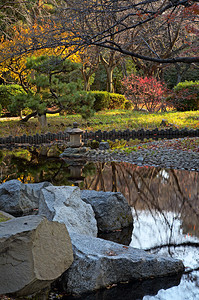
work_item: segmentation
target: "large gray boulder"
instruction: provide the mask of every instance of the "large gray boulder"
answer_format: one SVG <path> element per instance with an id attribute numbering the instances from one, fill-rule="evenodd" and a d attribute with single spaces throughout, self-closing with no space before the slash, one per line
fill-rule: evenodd
<path id="1" fill-rule="evenodd" d="M 59 280 L 59 284 L 67 293 L 78 294 L 95 291 L 96 290 L 107 287 L 115 283 L 151 278 L 167 276 L 177 274 L 184 271 L 184 267 L 182 261 L 167 257 L 158 256 L 146 253 L 144 250 L 137 249 L 101 239 L 75 234 L 70 234 L 73 247 L 74 261 L 70 268 L 63 274 Z"/>
<path id="2" fill-rule="evenodd" d="M 91 205 L 95 213 L 96 221 L 97 219 L 98 230 L 101 232 L 109 232 L 122 229 L 129 226 L 133 224 L 133 221 L 131 209 L 126 199 L 121 192 L 108 192 L 89 190 L 81 190 L 81 196 L 82 200 Z"/>
<path id="3" fill-rule="evenodd" d="M 17 215 L 21 215 L 24 213 L 28 213 L 34 209 L 38 209 L 39 205 L 39 197 L 41 189 L 48 186 L 52 185 L 51 183 L 47 182 L 28 184 L 24 184 L 18 180 L 10 180 L 0 185 L 0 210 L 4 211 L 11 214 Z"/>
<path id="4" fill-rule="evenodd" d="M 97 223 L 95 217 L 94 212 L 90 204 L 86 204 L 80 197 L 80 190 L 78 187 L 66 186 L 51 186 L 45 188 L 41 190 L 39 208 L 39 214 L 46 216 L 50 220 L 61 222 L 65 224 L 69 232 L 74 232 L 91 236 L 97 236 Z"/>
<path id="5" fill-rule="evenodd" d="M 16 218 L 5 222 L 0 223 L 0 294 L 14 293 L 20 296 L 29 295 L 39 291 L 49 286 L 51 282 L 58 278 L 63 272 L 69 268 L 73 260 L 73 255 L 71 241 L 65 225 L 57 222 L 51 222 L 40 216 L 28 216 Z"/>

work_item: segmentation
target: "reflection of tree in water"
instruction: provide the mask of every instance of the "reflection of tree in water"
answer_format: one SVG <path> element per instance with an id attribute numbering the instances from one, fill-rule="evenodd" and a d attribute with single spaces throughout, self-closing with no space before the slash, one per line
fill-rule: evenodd
<path id="1" fill-rule="evenodd" d="M 173 257 L 185 260 L 187 268 L 180 285 L 173 291 L 176 295 L 184 293 L 188 295 L 189 299 L 198 295 L 199 277 L 199 268 L 198 266 L 199 258 L 198 254 L 199 242 L 196 237 L 199 237 L 199 220 L 198 215 L 199 201 L 198 197 L 199 193 L 199 173 L 182 170 L 163 169 L 152 167 L 141 167 L 127 163 L 118 163 L 114 162 L 110 163 L 97 163 L 96 174 L 85 178 L 85 184 L 87 188 L 91 189 L 123 192 L 129 203 L 133 207 L 134 223 L 134 228 L 132 237 L 131 246 L 138 248 L 148 249 L 150 252 Z M 193 235 L 193 239 L 187 239 L 188 235 Z M 165 290 L 165 296 L 168 294 Z"/>
<path id="2" fill-rule="evenodd" d="M 62 160 L 54 158 L 50 159 L 45 157 L 40 156 L 37 151 L 28 151 L 23 149 L 19 151 L 9 151 L 5 152 L 1 159 L 0 165 L 1 171 L 1 183 L 2 183 L 8 180 L 14 179 L 18 179 L 24 183 L 33 183 L 45 181 L 48 181 L 55 185 L 68 185 L 70 184 L 68 180 L 69 172 L 68 167 Z"/>
<path id="3" fill-rule="evenodd" d="M 182 225 L 184 233 L 188 233 L 199 237 L 199 201 L 198 197 L 199 193 L 199 176 L 197 172 L 191 172 L 184 170 L 180 170 L 164 169 L 152 167 L 141 167 L 124 162 L 122 163 L 113 162 L 109 163 L 102 163 L 98 162 L 96 165 L 96 172 L 94 175 L 85 177 L 85 188 L 106 191 L 118 191 L 123 193 L 131 206 L 135 208 L 135 210 L 149 210 L 151 213 L 158 212 L 164 216 L 164 213 L 168 211 L 175 213 L 175 218 L 180 217 L 183 221 Z M 169 226 L 172 228 L 171 222 L 168 222 Z M 166 216 L 164 221 L 167 222 Z"/>
<path id="4" fill-rule="evenodd" d="M 156 212 L 162 214 L 172 233 L 172 222 L 168 222 L 165 212 L 171 211 L 176 214 L 174 218 L 181 217 L 183 233 L 192 235 L 199 236 L 199 198 L 198 200 L 199 188 L 198 173 L 181 170 L 164 169 L 152 167 L 141 167 L 125 162 L 121 163 L 113 162 L 106 163 L 100 162 L 90 162 L 85 165 L 83 169 L 84 182 L 79 186 L 83 189 L 90 189 L 107 191 L 122 192 L 125 196 L 130 204 L 136 211 L 141 210 L 146 210 L 150 211 L 152 215 Z M 23 183 L 48 181 L 55 185 L 70 185 L 73 183 L 68 180 L 70 173 L 66 163 L 58 158 L 47 158 L 39 155 L 39 150 L 35 149 L 30 150 L 20 149 L 12 151 L 4 151 L 0 158 L 1 183 L 8 180 L 15 179 L 20 179 Z"/>

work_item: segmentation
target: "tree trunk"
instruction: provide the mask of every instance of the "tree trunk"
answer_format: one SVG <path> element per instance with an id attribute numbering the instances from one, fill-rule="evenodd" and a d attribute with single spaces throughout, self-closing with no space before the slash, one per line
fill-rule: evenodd
<path id="1" fill-rule="evenodd" d="M 90 89 L 89 80 L 90 78 L 89 73 L 88 75 L 86 71 L 82 66 L 81 72 L 83 77 L 84 85 L 84 89 L 85 91 L 89 91 Z"/>
<path id="2" fill-rule="evenodd" d="M 43 115 L 38 115 L 38 120 L 41 126 L 41 128 L 43 128 L 47 126 L 47 121 L 46 114 L 41 114 Z"/>
<path id="3" fill-rule="evenodd" d="M 113 79 L 113 70 L 115 69 L 111 68 L 106 68 L 107 78 L 107 92 L 113 93 L 114 92 Z"/>
<path id="4" fill-rule="evenodd" d="M 21 109 L 19 114 L 21 121 L 23 117 L 22 113 L 22 110 Z"/>
<path id="5" fill-rule="evenodd" d="M 100 56 L 102 64 L 103 64 L 106 71 L 107 77 L 107 92 L 113 93 L 114 92 L 113 79 L 113 74 L 114 68 L 115 68 L 117 64 L 115 60 L 115 55 L 116 54 L 112 53 L 111 54 L 108 62 L 102 55 Z"/>
<path id="6" fill-rule="evenodd" d="M 84 78 L 84 90 L 86 91 L 90 91 L 89 79 L 91 78 L 85 77 Z"/>

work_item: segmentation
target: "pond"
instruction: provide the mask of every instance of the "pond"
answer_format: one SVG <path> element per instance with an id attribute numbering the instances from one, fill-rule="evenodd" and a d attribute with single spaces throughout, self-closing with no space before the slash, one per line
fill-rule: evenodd
<path id="1" fill-rule="evenodd" d="M 128 284 L 120 284 L 113 288 L 105 291 L 100 291 L 94 295 L 87 295 L 79 299 L 139 299 L 150 300 L 154 299 L 165 300 L 199 299 L 199 253 L 198 249 L 199 245 L 199 173 L 193 171 L 166 169 L 151 167 L 143 167 L 127 163 L 107 162 L 88 162 L 84 165 L 73 165 L 72 167 L 62 160 L 58 159 L 40 157 L 33 151 L 30 152 L 23 149 L 19 149 L 14 151 L 3 151 L 1 157 L 0 167 L 1 172 L 0 177 L 1 183 L 11 179 L 18 179 L 25 183 L 35 182 L 48 181 L 55 185 L 77 185 L 82 189 L 91 189 L 109 191 L 122 192 L 132 208 L 132 212 L 134 220 L 134 225 L 133 232 L 126 232 L 116 233 L 120 236 L 110 237 L 103 237 L 118 240 L 131 246 L 159 254 L 182 259 L 185 266 L 185 272 L 181 278 L 177 277 L 171 278 L 156 279 Z M 66 296 L 62 299 L 75 299 Z"/>

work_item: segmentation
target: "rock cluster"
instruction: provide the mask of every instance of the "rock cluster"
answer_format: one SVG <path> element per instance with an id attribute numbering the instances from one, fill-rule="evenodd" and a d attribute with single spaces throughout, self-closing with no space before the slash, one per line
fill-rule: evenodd
<path id="1" fill-rule="evenodd" d="M 5 222 L 0 222 L 0 294 L 14 294 L 21 296 L 32 294 L 47 286 L 62 274 L 58 281 L 65 291 L 72 294 L 80 294 L 97 290 L 122 281 L 137 280 L 178 274 L 184 270 L 183 263 L 179 260 L 151 255 L 141 250 L 101 239 L 97 237 L 97 232 L 117 231 L 133 224 L 131 210 L 124 196 L 120 193 L 88 191 L 80 192 L 79 188 L 66 186 L 56 187 L 45 183 L 38 186 L 20 183 L 12 179 L 0 187 L 0 209 L 10 212 L 15 210 L 27 213 L 38 207 L 38 214 L 15 218 Z M 6 194 L 9 194 L 9 202 L 5 203 Z"/>
<path id="2" fill-rule="evenodd" d="M 101 239 L 74 234 L 71 237 L 74 255 L 74 261 L 70 268 L 63 274 L 60 280 L 63 288 L 67 293 L 80 294 L 100 289 L 122 281 L 123 282 L 133 280 L 137 280 L 155 277 L 167 276 L 176 274 L 182 271 L 183 267 L 183 263 L 181 261 L 171 258 L 167 258 L 146 253 L 144 250 L 137 249 Z"/>
<path id="3" fill-rule="evenodd" d="M 101 232 L 111 232 L 122 229 L 129 226 L 133 224 L 132 212 L 124 196 L 119 192 L 108 192 L 89 190 L 82 190 L 81 193 L 81 199 L 87 203 L 91 205 L 94 211 L 96 220 L 97 220 L 98 230 Z"/>
<path id="4" fill-rule="evenodd" d="M 65 224 L 69 232 L 75 232 L 81 234 L 85 234 L 91 236 L 97 236 L 98 229 L 97 228 L 97 224 L 93 210 L 90 204 L 86 204 L 80 197 L 80 190 L 78 187 L 66 186 L 49 186 L 41 190 L 41 193 L 39 205 L 39 215 L 45 215 L 49 220 L 61 222 Z"/>

